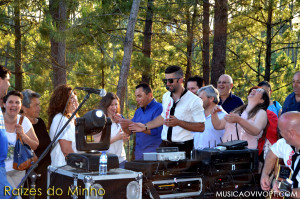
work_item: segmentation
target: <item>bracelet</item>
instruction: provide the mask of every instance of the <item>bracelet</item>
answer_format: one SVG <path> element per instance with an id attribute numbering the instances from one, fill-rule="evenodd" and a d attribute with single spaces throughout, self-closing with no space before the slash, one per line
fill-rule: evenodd
<path id="1" fill-rule="evenodd" d="M 144 126 L 145 124 L 146 132 L 148 129 L 147 124 L 145 122 Z"/>

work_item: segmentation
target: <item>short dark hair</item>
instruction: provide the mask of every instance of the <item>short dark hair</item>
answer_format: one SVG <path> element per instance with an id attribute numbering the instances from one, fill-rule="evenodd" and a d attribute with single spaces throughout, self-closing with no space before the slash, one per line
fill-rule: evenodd
<path id="1" fill-rule="evenodd" d="M 272 89 L 270 83 L 267 81 L 263 81 L 258 84 L 259 87 L 264 86 L 266 86 L 270 88 L 271 91 Z"/>
<path id="2" fill-rule="evenodd" d="M 188 78 L 187 82 L 192 81 L 196 81 L 197 82 L 197 86 L 200 88 L 204 86 L 204 79 L 201 77 L 197 75 L 193 76 L 189 78 Z"/>
<path id="3" fill-rule="evenodd" d="M 30 105 L 33 98 L 40 98 L 40 94 L 29 89 L 24 90 L 22 91 L 23 97 L 22 105 L 26 107 L 26 108 L 30 108 Z"/>
<path id="4" fill-rule="evenodd" d="M 145 93 L 148 94 L 153 92 L 150 86 L 146 83 L 141 83 L 135 87 L 137 88 L 135 89 L 142 88 Z"/>
<path id="5" fill-rule="evenodd" d="M 175 73 L 177 77 L 178 77 L 182 78 L 183 76 L 183 72 L 181 68 L 181 67 L 174 65 L 170 66 L 165 69 L 165 74 L 168 74 Z"/>
<path id="6" fill-rule="evenodd" d="M 11 75 L 10 69 L 9 71 L 7 68 L 0 64 L 0 77 L 3 79 L 7 78 L 7 74 Z"/>
<path id="7" fill-rule="evenodd" d="M 22 102 L 23 97 L 22 93 L 16 90 L 11 90 L 13 91 L 9 91 L 3 98 L 3 102 L 6 103 L 9 97 L 12 96 L 16 96 L 20 97 L 20 98 Z"/>

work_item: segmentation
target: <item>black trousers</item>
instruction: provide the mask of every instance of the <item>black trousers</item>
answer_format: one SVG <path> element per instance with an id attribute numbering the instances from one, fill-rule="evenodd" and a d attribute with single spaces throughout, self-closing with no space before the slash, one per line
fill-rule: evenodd
<path id="1" fill-rule="evenodd" d="M 174 142 L 164 141 L 164 139 L 160 145 L 160 147 L 178 147 L 179 151 L 185 151 L 186 153 L 186 158 L 190 159 L 191 151 L 193 150 L 194 144 L 194 140 L 192 140 L 194 139 L 183 142 Z"/>

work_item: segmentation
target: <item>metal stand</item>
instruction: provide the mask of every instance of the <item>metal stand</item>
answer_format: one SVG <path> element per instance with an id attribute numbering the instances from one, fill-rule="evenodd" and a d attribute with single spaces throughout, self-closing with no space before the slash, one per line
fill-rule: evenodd
<path id="1" fill-rule="evenodd" d="M 38 165 L 38 164 L 46 155 L 50 150 L 52 147 L 52 146 L 56 141 L 61 134 L 70 122 L 74 117 L 79 110 L 88 99 L 89 99 L 90 93 L 88 93 L 84 98 L 83 100 L 78 107 L 73 113 L 66 123 L 65 124 L 53 139 L 51 142 L 44 151 L 39 158 L 36 163 L 35 163 L 30 167 L 25 175 L 19 184 L 16 188 L 17 189 L 19 189 L 24 183 L 29 176 L 34 170 Z M 11 196 L 10 199 L 11 199 L 15 196 Z M 33 198 L 34 199 L 34 196 L 32 196 Z"/>
<path id="2" fill-rule="evenodd" d="M 29 176 L 29 177 L 31 181 L 31 183 L 29 187 L 31 188 L 29 189 L 36 189 L 36 183 L 35 183 L 38 177 L 39 179 L 41 176 L 41 174 L 36 174 L 33 170 Z M 33 199 L 36 197 L 33 195 L 29 195 L 29 199 Z"/>

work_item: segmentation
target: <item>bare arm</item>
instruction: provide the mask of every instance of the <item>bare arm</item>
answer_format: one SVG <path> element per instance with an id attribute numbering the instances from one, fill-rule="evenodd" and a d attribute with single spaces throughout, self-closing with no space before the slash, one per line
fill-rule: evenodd
<path id="1" fill-rule="evenodd" d="M 16 133 L 18 133 L 21 137 L 24 143 L 28 144 L 32 150 L 36 150 L 37 146 L 38 148 L 39 142 L 39 141 L 35 133 L 33 128 L 31 127 L 29 131 L 26 133 L 24 133 L 22 125 L 18 124 L 16 124 Z"/>
<path id="2" fill-rule="evenodd" d="M 149 132 L 150 132 L 149 130 L 160 126 L 163 125 L 164 121 L 163 117 L 160 115 L 153 120 L 145 124 L 139 123 L 133 123 L 129 125 L 129 130 L 135 132 L 142 132 L 146 131 L 146 125 Z"/>
<path id="3" fill-rule="evenodd" d="M 266 127 L 267 123 L 267 115 L 266 111 L 262 110 L 260 110 L 257 114 L 255 119 L 254 124 L 249 123 L 248 121 L 240 117 L 240 120 L 238 122 L 245 131 L 249 134 L 254 136 L 259 135 L 262 130 Z"/>
<path id="4" fill-rule="evenodd" d="M 60 146 L 63 153 L 65 157 L 66 156 L 70 153 L 73 153 L 74 152 L 72 148 L 72 141 L 64 140 L 65 139 L 61 139 L 57 142 L 61 145 Z"/>
<path id="5" fill-rule="evenodd" d="M 160 115 L 153 120 L 147 123 L 148 128 L 149 130 L 160 126 L 163 125 L 164 121 L 163 117 Z"/>
<path id="6" fill-rule="evenodd" d="M 169 119 L 165 119 L 164 124 L 169 127 L 171 127 L 180 126 L 180 127 L 189 131 L 199 132 L 203 132 L 205 127 L 205 124 L 201 122 L 189 122 L 177 119 L 175 116 L 170 116 L 170 118 Z"/>
<path id="7" fill-rule="evenodd" d="M 199 132 L 203 132 L 205 129 L 205 123 L 201 123 L 201 122 L 198 123 L 188 122 L 180 120 L 179 125 L 181 127 L 184 129 L 189 130 L 187 131 Z"/>
<path id="8" fill-rule="evenodd" d="M 120 123 L 123 130 L 126 134 L 131 135 L 132 132 L 130 131 L 128 127 L 129 127 L 129 125 L 133 123 L 131 120 L 127 119 L 124 119 L 120 120 Z M 149 128 L 146 132 L 146 130 L 142 131 L 139 132 L 143 132 L 143 133 L 151 135 L 151 131 Z"/>
<path id="9" fill-rule="evenodd" d="M 216 113 L 221 111 L 221 109 L 220 108 L 216 106 L 213 111 L 211 115 L 211 119 L 213 126 L 216 130 L 221 130 L 225 129 L 225 126 L 226 122 L 224 118 L 220 120 L 218 114 Z"/>
<path id="10" fill-rule="evenodd" d="M 277 157 L 272 151 L 273 150 L 269 150 L 269 151 L 266 157 L 264 167 L 261 175 L 261 179 L 260 182 L 262 190 L 270 190 L 271 186 L 270 186 L 271 184 L 269 176 L 271 172 L 272 172 L 274 168 L 276 163 Z"/>

